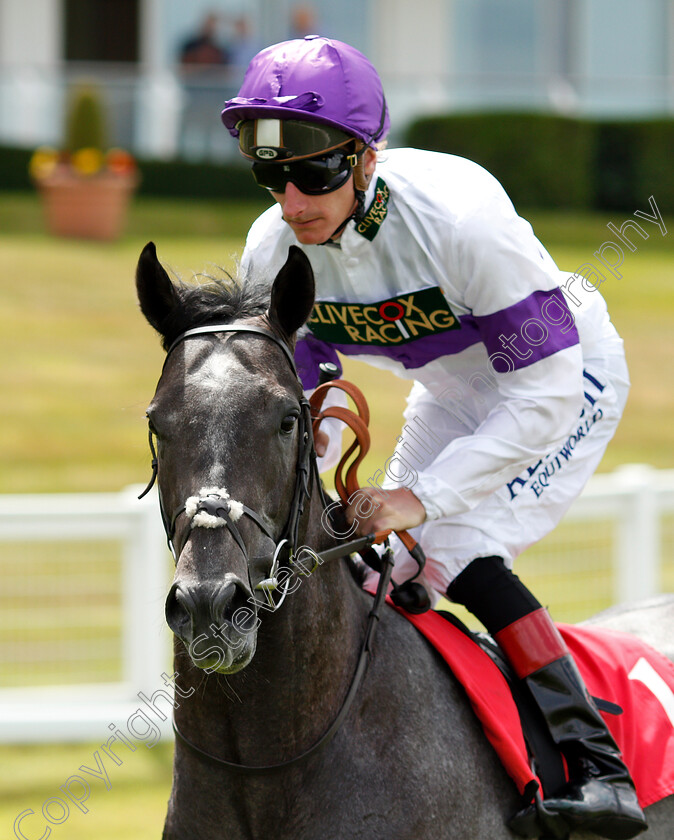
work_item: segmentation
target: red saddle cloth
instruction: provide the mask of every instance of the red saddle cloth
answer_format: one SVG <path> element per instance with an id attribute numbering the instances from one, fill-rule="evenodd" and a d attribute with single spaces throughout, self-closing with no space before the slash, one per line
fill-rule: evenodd
<path id="1" fill-rule="evenodd" d="M 623 709 L 622 715 L 602 713 L 632 775 L 641 806 L 646 807 L 674 793 L 674 664 L 638 639 L 625 633 L 605 629 L 557 624 L 592 695 L 615 703 Z M 414 615 L 399 610 L 436 648 L 463 686 L 488 738 L 521 794 L 534 782 L 539 782 L 531 769 L 518 711 L 505 678 L 490 657 L 468 636 L 436 612 Z"/>

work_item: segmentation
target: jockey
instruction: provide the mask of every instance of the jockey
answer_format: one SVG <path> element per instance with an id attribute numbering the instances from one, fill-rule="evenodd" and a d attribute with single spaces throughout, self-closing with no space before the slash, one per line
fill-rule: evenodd
<path id="1" fill-rule="evenodd" d="M 410 149 L 383 150 L 390 121 L 381 82 L 371 62 L 349 45 L 315 35 L 271 46 L 252 58 L 238 96 L 226 102 L 221 118 L 252 166 L 253 177 L 276 201 L 251 227 L 242 261 L 242 269 L 273 274 L 284 264 L 291 243 L 303 248 L 314 269 L 317 293 L 313 316 L 297 343 L 296 358 L 306 390 L 316 387 L 320 362 L 338 362 L 337 351 L 414 381 L 396 450 L 346 512 L 359 533 L 409 529 L 428 557 L 424 580 L 433 593 L 466 606 L 498 641 L 518 675 L 528 687 L 568 765 L 570 782 L 541 806 L 562 832 L 583 828 L 609 838 L 633 838 L 647 826 L 629 773 L 549 613 L 511 570 L 516 556 L 553 529 L 596 469 L 621 417 L 630 384 L 621 340 L 610 321 L 601 295 L 584 277 L 561 272 L 525 220 L 518 216 L 501 185 L 479 165 L 455 156 Z M 399 545 L 393 579 L 403 581 L 415 574 L 414 562 Z M 510 827 L 527 837 L 535 810 L 533 805 L 515 816 Z M 322 434 L 315 441 L 319 456 L 336 445 Z"/>

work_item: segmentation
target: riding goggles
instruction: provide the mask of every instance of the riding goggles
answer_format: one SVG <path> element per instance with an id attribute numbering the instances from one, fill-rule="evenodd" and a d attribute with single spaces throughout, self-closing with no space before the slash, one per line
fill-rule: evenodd
<path id="1" fill-rule="evenodd" d="M 284 193 L 288 181 L 304 194 L 313 195 L 326 194 L 336 190 L 346 183 L 362 152 L 349 153 L 343 148 L 333 150 L 319 156 L 288 162 L 255 162 L 252 166 L 252 173 L 258 185 L 272 192 Z"/>
<path id="2" fill-rule="evenodd" d="M 289 119 L 257 119 L 241 121 L 235 126 L 239 134 L 239 147 L 244 156 L 253 160 L 269 162 L 314 157 L 336 148 L 342 147 L 354 139 L 349 134 L 333 126 L 321 123 Z"/>

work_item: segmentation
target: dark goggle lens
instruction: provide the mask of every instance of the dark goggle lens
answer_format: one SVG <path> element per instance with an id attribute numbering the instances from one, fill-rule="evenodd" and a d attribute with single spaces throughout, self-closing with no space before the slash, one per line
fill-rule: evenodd
<path id="1" fill-rule="evenodd" d="M 353 157 L 342 150 L 335 150 L 319 157 L 286 163 L 280 162 L 257 162 L 252 165 L 252 171 L 257 184 L 273 192 L 283 193 L 288 182 L 292 183 L 303 193 L 313 195 L 332 192 L 342 186 L 348 179 L 352 170 Z"/>

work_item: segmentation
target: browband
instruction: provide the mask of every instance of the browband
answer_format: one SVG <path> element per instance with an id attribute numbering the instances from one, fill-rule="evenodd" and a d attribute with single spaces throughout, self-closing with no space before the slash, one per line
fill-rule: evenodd
<path id="1" fill-rule="evenodd" d="M 167 351 L 166 356 L 165 363 L 172 351 L 181 343 L 186 339 L 198 335 L 211 334 L 223 332 L 243 332 L 259 334 L 264 336 L 270 339 L 276 343 L 284 353 L 294 373 L 297 377 L 297 372 L 294 357 L 288 345 L 279 338 L 273 333 L 265 328 L 253 325 L 229 324 L 213 324 L 215 325 L 202 326 L 189 329 L 182 333 L 172 342 Z"/>

